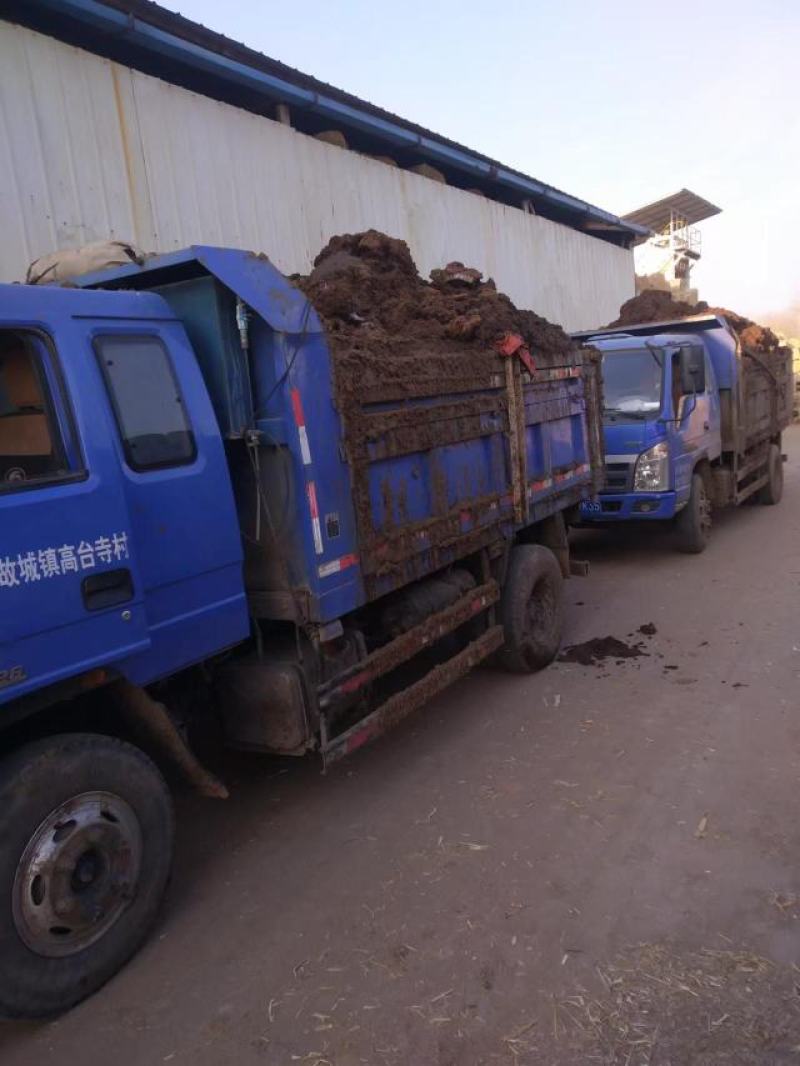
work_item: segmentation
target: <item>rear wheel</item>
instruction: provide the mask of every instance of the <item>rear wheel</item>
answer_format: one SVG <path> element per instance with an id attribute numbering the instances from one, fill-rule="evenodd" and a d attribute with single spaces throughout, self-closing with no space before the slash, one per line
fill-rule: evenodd
<path id="1" fill-rule="evenodd" d="M 90 733 L 54 736 L 24 747 L 0 764 L 0 1014 L 12 1017 L 40 1017 L 62 1012 L 95 991 L 121 967 L 143 940 L 157 912 L 169 876 L 173 841 L 172 801 L 161 773 L 144 753 L 127 743 Z"/>
<path id="2" fill-rule="evenodd" d="M 675 521 L 676 545 L 679 551 L 686 553 L 701 553 L 707 547 L 711 529 L 711 503 L 701 474 L 693 473 L 689 500 L 677 517 Z"/>
<path id="3" fill-rule="evenodd" d="M 501 601 L 501 617 L 505 632 L 506 643 L 500 654 L 500 663 L 511 672 L 534 672 L 551 663 L 559 651 L 563 625 L 563 580 L 559 563 L 551 550 L 539 545 L 518 545 L 512 549 L 508 573 Z"/>
<path id="4" fill-rule="evenodd" d="M 783 462 L 780 449 L 777 445 L 771 444 L 768 459 L 768 471 L 769 479 L 766 485 L 756 494 L 758 502 L 765 505 L 775 505 L 779 503 L 782 497 L 783 489 Z"/>

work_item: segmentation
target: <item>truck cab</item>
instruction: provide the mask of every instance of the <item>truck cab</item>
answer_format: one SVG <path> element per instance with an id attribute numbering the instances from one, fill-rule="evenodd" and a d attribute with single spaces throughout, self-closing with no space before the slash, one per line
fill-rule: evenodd
<path id="1" fill-rule="evenodd" d="M 581 518 L 589 522 L 651 521 L 672 519 L 688 503 L 694 471 L 699 463 L 714 463 L 721 451 L 719 391 L 712 362 L 700 338 L 671 334 L 644 337 L 619 334 L 594 338 L 590 342 L 601 351 L 604 392 L 603 420 L 606 470 L 606 487 L 595 499 L 581 504 Z"/>
<path id="2" fill-rule="evenodd" d="M 793 393 L 791 354 L 787 347 L 745 345 L 724 315 L 711 312 L 693 317 L 572 335 L 601 352 L 604 396 L 605 487 L 592 499 L 581 503 L 580 523 L 612 525 L 628 521 L 672 522 L 677 549 L 694 554 L 704 550 L 708 542 L 714 508 L 739 505 L 750 499 L 772 506 L 781 500 L 783 482 L 781 432 L 792 421 Z"/>
<path id="3" fill-rule="evenodd" d="M 250 628 L 241 574 L 242 550 L 229 473 L 212 406 L 183 327 L 160 296 L 140 293 L 101 293 L 71 289 L 41 289 L 8 286 L 0 301 L 0 585 L 3 607 L 0 617 L 0 705 L 31 694 L 57 696 L 58 686 L 99 670 L 122 675 L 137 684 L 151 683 L 244 638 Z"/>

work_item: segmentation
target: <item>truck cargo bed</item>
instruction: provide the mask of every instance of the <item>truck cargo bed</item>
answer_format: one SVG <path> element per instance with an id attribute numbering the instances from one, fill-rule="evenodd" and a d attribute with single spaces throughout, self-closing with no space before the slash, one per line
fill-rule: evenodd
<path id="1" fill-rule="evenodd" d="M 595 378 L 599 369 L 586 352 L 576 351 L 570 363 L 527 370 L 520 361 L 493 351 L 465 351 L 454 357 L 414 352 L 387 365 L 379 356 L 361 356 L 336 361 L 336 395 L 343 421 L 345 449 L 351 465 L 362 571 L 369 591 L 378 595 L 472 551 L 499 535 L 498 527 L 531 524 L 570 502 L 576 502 L 592 483 L 592 441 L 588 428 L 600 415 L 590 409 L 597 391 L 587 387 L 587 378 Z"/>
<path id="2" fill-rule="evenodd" d="M 791 351 L 783 348 L 768 352 L 757 352 L 748 348 L 743 348 L 741 357 L 740 432 L 740 450 L 746 452 L 759 444 L 776 436 L 792 422 L 794 392 Z"/>

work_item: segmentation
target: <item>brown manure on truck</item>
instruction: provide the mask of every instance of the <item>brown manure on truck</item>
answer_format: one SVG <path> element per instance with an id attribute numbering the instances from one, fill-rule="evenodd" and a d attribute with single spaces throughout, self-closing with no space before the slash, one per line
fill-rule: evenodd
<path id="1" fill-rule="evenodd" d="M 738 336 L 743 347 L 752 349 L 759 354 L 773 353 L 781 347 L 781 341 L 771 329 L 762 326 L 739 314 L 723 307 L 713 307 L 703 301 L 693 304 L 674 300 L 669 292 L 655 289 L 647 289 L 625 302 L 620 308 L 618 319 L 608 324 L 610 328 L 630 326 L 690 317 L 703 314 L 714 314 L 724 316 L 728 323 Z"/>
<path id="2" fill-rule="evenodd" d="M 540 363 L 560 365 L 577 348 L 563 329 L 530 311 L 518 310 L 507 296 L 498 292 L 492 279 L 485 280 L 479 271 L 455 262 L 432 272 L 429 282 L 420 276 L 406 242 L 372 230 L 333 237 L 316 258 L 310 276 L 295 279 L 324 321 L 335 355 L 347 351 L 379 355 L 383 359 L 424 353 L 429 357 L 465 355 L 465 348 L 478 348 L 491 352 L 493 343 L 509 332 L 520 334 L 534 356 Z"/>

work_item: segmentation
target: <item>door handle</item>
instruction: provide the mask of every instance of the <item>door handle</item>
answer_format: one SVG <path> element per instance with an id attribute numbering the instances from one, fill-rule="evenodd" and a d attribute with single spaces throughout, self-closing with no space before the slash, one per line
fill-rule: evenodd
<path id="1" fill-rule="evenodd" d="M 704 421 L 703 426 L 704 430 L 707 431 L 710 429 L 710 425 L 708 421 Z"/>
<path id="2" fill-rule="evenodd" d="M 129 568 L 122 568 L 104 571 L 85 577 L 80 585 L 84 604 L 87 610 L 92 611 L 104 609 L 128 602 L 133 599 L 134 591 L 132 576 Z"/>

